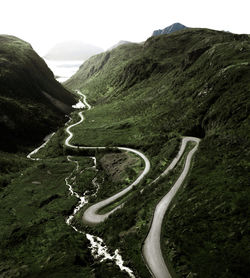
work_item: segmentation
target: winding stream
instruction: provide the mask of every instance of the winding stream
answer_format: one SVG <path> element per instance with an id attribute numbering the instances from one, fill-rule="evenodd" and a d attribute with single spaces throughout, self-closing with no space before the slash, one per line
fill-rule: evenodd
<path id="1" fill-rule="evenodd" d="M 132 270 L 129 268 L 124 266 L 124 262 L 117 248 L 112 256 L 108 251 L 108 247 L 104 244 L 103 240 L 99 237 L 88 234 L 85 235 L 90 242 L 91 247 L 90 247 L 92 255 L 97 259 L 101 258 L 101 262 L 108 259 L 114 261 L 117 266 L 123 271 L 126 271 L 130 277 L 134 278 L 135 277 Z M 88 203 L 88 198 L 89 196 L 87 190 L 82 197 L 73 190 L 73 186 L 68 181 L 73 178 L 71 173 L 65 180 L 67 186 L 68 186 L 70 193 L 79 199 L 79 204 L 74 210 L 72 215 L 67 218 L 66 223 L 72 227 L 76 231 L 80 233 L 85 234 L 84 232 L 80 231 L 74 226 L 71 223 L 73 219 L 76 214 L 84 205 Z M 69 130 L 73 127 L 78 125 L 84 121 L 83 110 L 77 114 L 80 116 L 80 120 L 74 124 L 70 125 L 66 128 L 66 132 L 69 134 L 65 141 L 65 145 L 71 148 L 88 149 L 105 149 L 105 147 L 88 147 L 76 146 L 69 143 L 72 138 L 74 134 Z M 87 97 L 77 90 L 78 93 L 83 99 L 79 101 L 80 105 L 82 103 L 85 108 L 86 106 L 89 111 L 92 107 L 87 103 L 86 98 Z M 99 185 L 95 177 L 92 181 L 93 186 L 96 188 L 96 192 L 91 196 L 96 196 L 99 189 Z M 79 169 L 79 162 L 72 160 L 70 156 L 67 156 L 68 161 L 76 163 L 76 171 L 80 170 Z M 96 165 L 96 157 L 90 157 L 93 159 L 94 165 L 92 168 L 97 172 Z"/>
<path id="2" fill-rule="evenodd" d="M 67 160 L 71 163 L 75 163 L 75 169 L 69 176 L 65 178 L 65 183 L 68 188 L 70 195 L 74 196 L 79 199 L 79 203 L 75 208 L 72 214 L 66 218 L 66 224 L 72 227 L 76 232 L 77 232 L 87 236 L 85 237 L 89 240 L 91 252 L 95 259 L 100 259 L 100 263 L 106 260 L 114 261 L 117 266 L 123 271 L 127 272 L 127 273 L 131 278 L 135 278 L 132 270 L 124 265 L 124 262 L 117 248 L 112 256 L 109 252 L 108 248 L 100 237 L 88 234 L 76 228 L 72 223 L 74 217 L 80 210 L 84 205 L 88 203 L 88 199 L 90 196 L 88 190 L 81 197 L 73 188 L 74 182 L 77 176 L 73 174 L 75 172 L 79 172 L 79 163 L 77 160 L 73 160 L 73 156 L 67 156 Z M 81 123 L 84 119 L 83 115 L 83 111 L 79 112 L 80 119 L 77 123 L 70 125 L 69 124 L 72 119 L 70 117 L 64 126 L 68 126 L 65 131 L 69 134 L 65 141 L 65 145 L 71 148 L 81 148 L 88 149 L 87 147 L 81 147 L 75 146 L 69 143 L 73 136 L 70 130 L 73 127 Z M 33 155 L 37 154 L 40 150 L 46 146 L 55 133 L 55 132 L 45 137 L 46 141 L 40 146 L 27 155 L 27 158 L 35 161 L 42 160 L 36 156 L 34 159 Z M 84 108 L 91 109 L 91 107 L 86 100 L 86 96 L 82 94 L 78 91 L 82 98 L 83 102 L 81 100 L 76 104 L 72 107 L 80 109 Z M 95 193 L 92 194 L 92 196 L 96 196 L 99 189 L 99 185 L 96 177 L 91 181 L 95 189 L 96 187 Z M 80 174 L 84 171 L 91 168 L 96 171 L 98 171 L 96 168 L 96 157 L 90 157 L 93 161 L 93 166 L 86 168 L 80 172 Z M 97 148 L 91 147 L 90 149 L 95 149 Z M 99 148 L 103 149 L 106 147 L 99 147 Z"/>
<path id="3" fill-rule="evenodd" d="M 116 200 L 123 196 L 128 192 L 135 186 L 140 183 L 145 176 L 146 176 L 150 169 L 150 163 L 147 157 L 141 152 L 137 150 L 131 148 L 123 147 L 114 147 L 114 149 L 118 149 L 122 151 L 132 152 L 141 158 L 144 162 L 145 166 L 143 171 L 132 184 L 123 190 L 112 196 L 91 206 L 84 212 L 83 219 L 84 222 L 90 224 L 98 224 L 102 222 L 111 214 L 116 210 L 120 208 L 122 205 L 115 208 L 111 211 L 104 214 L 98 214 L 98 211 L 102 208 L 112 203 Z M 77 146 L 70 143 L 71 139 L 73 138 L 73 134 L 70 130 L 71 128 L 76 126 L 80 124 L 84 121 L 83 111 L 78 112 L 80 119 L 79 121 L 71 125 L 66 128 L 66 132 L 69 134 L 65 141 L 65 145 L 71 148 L 78 149 L 93 150 L 104 149 L 107 147 L 93 147 Z M 76 92 L 81 96 L 83 103 L 88 110 L 92 107 L 86 102 L 86 96 L 79 91 Z"/>
<path id="4" fill-rule="evenodd" d="M 152 184 L 156 183 L 161 177 L 165 176 L 175 167 L 182 156 L 186 148 L 187 142 L 192 141 L 196 143 L 196 145 L 188 154 L 185 162 L 185 166 L 183 171 L 171 190 L 163 197 L 156 207 L 150 230 L 143 246 L 143 253 L 146 263 L 154 277 L 159 278 L 172 278 L 163 258 L 161 251 L 160 241 L 162 221 L 165 213 L 168 208 L 170 203 L 182 184 L 189 171 L 191 160 L 198 147 L 200 140 L 199 138 L 191 137 L 183 137 L 181 147 L 178 153 L 166 170 L 151 183 Z M 65 178 L 65 183 L 69 190 L 70 194 L 79 199 L 79 203 L 75 208 L 72 215 L 68 216 L 66 220 L 67 225 L 70 225 L 75 231 L 85 235 L 90 242 L 90 247 L 92 255 L 97 259 L 100 259 L 101 262 L 105 260 L 112 260 L 122 271 L 126 271 L 129 276 L 133 278 L 135 277 L 131 269 L 123 265 L 124 263 L 117 248 L 112 256 L 108 251 L 108 247 L 104 243 L 102 239 L 96 236 L 91 235 L 77 229 L 72 223 L 74 217 L 84 205 L 88 203 L 89 193 L 87 190 L 81 197 L 77 192 L 74 191 L 74 184 L 76 177 L 76 175 L 79 171 L 79 162 L 71 156 L 67 156 L 67 160 L 71 163 L 75 163 L 75 170 L 69 176 Z M 150 169 L 150 163 L 147 157 L 142 153 L 140 151 L 124 147 L 115 147 L 122 151 L 132 152 L 139 156 L 143 159 L 145 166 L 143 171 L 131 185 L 114 195 L 104 200 L 93 205 L 86 209 L 83 215 L 83 221 L 87 223 L 96 224 L 103 222 L 111 213 L 120 208 L 123 204 L 118 206 L 108 213 L 102 214 L 98 214 L 98 211 L 102 208 L 110 204 L 128 192 L 142 180 L 146 176 Z M 80 124 L 84 121 L 83 110 L 78 113 L 80 120 L 73 124 L 69 125 L 70 120 L 65 124 L 68 135 L 65 141 L 65 145 L 70 148 L 79 149 L 91 149 L 93 150 L 104 149 L 107 147 L 93 147 L 77 146 L 70 143 L 71 139 L 73 138 L 73 134 L 70 129 Z M 79 91 L 77 91 L 81 98 L 77 104 L 72 107 L 77 108 L 84 108 L 91 109 L 91 106 L 87 103 L 86 96 Z M 27 155 L 27 158 L 34 160 L 41 160 L 38 158 L 31 157 L 38 152 L 41 148 L 45 147 L 54 134 L 53 132 L 49 137 L 42 145 Z M 90 196 L 96 196 L 99 189 L 99 185 L 96 177 L 91 181 L 96 191 Z M 96 171 L 96 157 L 91 157 L 94 166 L 83 169 L 80 173 L 90 168 Z M 142 189 L 140 193 L 144 193 Z"/>

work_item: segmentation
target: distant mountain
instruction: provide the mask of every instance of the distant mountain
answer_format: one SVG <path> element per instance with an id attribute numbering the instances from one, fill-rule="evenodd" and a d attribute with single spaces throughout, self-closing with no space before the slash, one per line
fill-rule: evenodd
<path id="1" fill-rule="evenodd" d="M 64 114 L 69 113 L 72 109 L 71 105 L 76 102 L 72 94 L 67 91 L 61 84 L 54 79 L 54 75 L 47 66 L 43 59 L 36 53 L 28 43 L 12 36 L 2 35 L 0 37 L 0 134 L 0 150 L 11 151 L 17 151 L 23 146 L 27 146 L 35 143 L 43 138 L 47 134 L 58 127 L 65 119 Z"/>
<path id="2" fill-rule="evenodd" d="M 45 58 L 49 60 L 85 60 L 92 56 L 100 53 L 104 51 L 103 49 L 93 45 L 81 42 L 82 41 L 67 41 L 56 44 L 45 56 Z"/>
<path id="3" fill-rule="evenodd" d="M 108 50 L 111 50 L 121 45 L 125 44 L 129 44 L 132 42 L 126 41 L 120 40 L 122 41 L 120 41 L 116 44 L 110 47 Z"/>
<path id="4" fill-rule="evenodd" d="M 169 34 L 174 32 L 177 31 L 188 28 L 188 27 L 185 26 L 179 23 L 175 23 L 163 29 L 155 30 L 152 35 L 152 36 L 156 36 L 164 34 Z"/>

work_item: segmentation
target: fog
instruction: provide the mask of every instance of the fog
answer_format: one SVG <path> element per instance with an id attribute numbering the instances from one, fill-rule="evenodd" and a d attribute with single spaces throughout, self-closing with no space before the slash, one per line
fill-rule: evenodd
<path id="1" fill-rule="evenodd" d="M 190 27 L 205 27 L 213 29 L 222 30 L 238 33 L 250 33 L 250 21 L 249 12 L 250 4 L 248 0 L 229 1 L 223 0 L 218 1 L 182 0 L 177 1 L 159 0 L 150 1 L 146 0 L 70 0 L 35 0 L 1 0 L 0 33 L 14 35 L 31 43 L 35 50 L 41 55 L 45 55 L 47 51 L 59 42 L 75 39 L 98 46 L 104 49 L 108 48 L 121 40 L 140 42 L 145 40 L 149 37 L 155 29 L 161 29 L 173 23 L 178 22 Z"/>

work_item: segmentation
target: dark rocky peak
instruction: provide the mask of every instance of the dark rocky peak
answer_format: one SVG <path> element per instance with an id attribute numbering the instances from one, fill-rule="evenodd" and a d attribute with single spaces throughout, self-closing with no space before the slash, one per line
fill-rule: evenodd
<path id="1" fill-rule="evenodd" d="M 184 29 L 189 28 L 179 23 L 175 23 L 163 29 L 155 30 L 152 35 L 152 36 L 156 36 L 164 34 L 168 34 Z"/>

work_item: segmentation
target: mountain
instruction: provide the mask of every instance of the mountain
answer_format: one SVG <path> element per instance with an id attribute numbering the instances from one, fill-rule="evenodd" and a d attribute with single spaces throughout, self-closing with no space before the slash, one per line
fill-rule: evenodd
<path id="1" fill-rule="evenodd" d="M 75 103 L 76 101 L 72 94 L 67 91 L 62 85 L 55 80 L 53 74 L 47 66 L 43 59 L 39 57 L 28 43 L 15 37 L 1 34 L 0 39 L 0 129 L 1 133 L 0 142 L 0 149 L 13 152 L 20 150 L 23 146 L 27 146 L 39 141 L 47 134 L 56 128 L 65 121 L 64 115 L 72 111 L 71 105 Z"/>
<path id="2" fill-rule="evenodd" d="M 56 44 L 45 56 L 45 58 L 49 60 L 85 60 L 94 55 L 103 52 L 103 49 L 100 48 L 96 46 L 78 41 L 66 41 Z"/>
<path id="3" fill-rule="evenodd" d="M 156 36 L 164 34 L 168 34 L 184 29 L 189 28 L 179 23 L 175 23 L 163 29 L 155 30 L 152 35 L 152 36 Z"/>
<path id="4" fill-rule="evenodd" d="M 132 42 L 126 41 L 120 40 L 122 41 L 120 41 L 116 44 L 109 48 L 108 50 L 111 50 L 121 45 L 125 44 L 129 44 Z"/>
<path id="5" fill-rule="evenodd" d="M 193 29 L 186 29 L 163 36 L 153 36 L 143 44 L 126 44 L 112 50 L 92 57 L 81 66 L 78 72 L 64 84 L 70 89 L 80 89 L 87 95 L 89 103 L 95 107 L 86 113 L 86 121 L 79 128 L 73 143 L 88 146 L 126 146 L 141 150 L 149 157 L 152 168 L 145 182 L 128 197 L 123 208 L 118 210 L 99 227 L 94 230 L 114 249 L 119 248 L 123 253 L 123 257 L 129 264 L 138 277 L 151 277 L 141 257 L 140 249 L 149 229 L 154 208 L 156 204 L 169 189 L 177 177 L 174 170 L 167 179 L 152 186 L 150 184 L 169 164 L 178 152 L 181 136 L 195 136 L 202 139 L 198 151 L 192 164 L 192 170 L 166 216 L 162 230 L 162 250 L 173 270 L 180 277 L 247 277 L 249 273 L 249 217 L 250 189 L 249 185 L 250 127 L 249 109 L 250 105 L 249 93 L 250 83 L 250 35 L 239 35 L 206 29 Z"/>
<path id="6" fill-rule="evenodd" d="M 78 172 L 74 163 L 69 163 L 70 157 L 68 151 L 64 148 L 65 134 L 65 128 L 63 124 L 67 119 L 64 114 L 71 112 L 71 105 L 76 102 L 74 97 L 55 80 L 53 75 L 45 63 L 33 50 L 29 44 L 17 38 L 5 35 L 0 37 L 0 189 L 0 277 L 13 278 L 17 277 L 36 278 L 44 277 L 48 278 L 89 277 L 128 277 L 109 262 L 98 263 L 91 254 L 88 239 L 82 234 L 78 233 L 64 222 L 70 216 L 80 200 L 70 193 L 67 180 L 70 179 L 73 185 L 72 174 Z M 82 180 L 76 183 L 81 186 L 88 185 L 90 191 L 93 184 L 93 177 L 100 172 L 93 169 L 93 159 L 82 155 L 80 166 L 83 171 L 76 176 Z M 34 155 L 38 160 L 28 159 L 27 155 L 41 144 L 42 138 L 52 131 L 56 131 L 47 145 Z M 77 115 L 72 115 L 73 122 Z"/>

